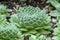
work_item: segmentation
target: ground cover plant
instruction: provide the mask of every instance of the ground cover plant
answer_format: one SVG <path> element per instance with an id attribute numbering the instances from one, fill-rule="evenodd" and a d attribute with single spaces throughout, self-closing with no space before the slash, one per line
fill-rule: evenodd
<path id="1" fill-rule="evenodd" d="M 0 3 L 0 40 L 60 40 L 60 0 L 8 0 L 10 1 L 6 0 L 1 0 Z"/>

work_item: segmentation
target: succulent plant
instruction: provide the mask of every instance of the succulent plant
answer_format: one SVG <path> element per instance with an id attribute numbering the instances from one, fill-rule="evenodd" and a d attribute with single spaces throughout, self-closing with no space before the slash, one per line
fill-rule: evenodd
<path id="1" fill-rule="evenodd" d="M 56 0 L 48 0 L 52 5 L 53 6 L 57 9 L 58 12 L 60 12 L 60 3 Z"/>
<path id="2" fill-rule="evenodd" d="M 21 39 L 21 32 L 20 31 L 15 25 L 11 24 L 6 24 L 5 26 L 1 25 L 0 26 L 0 39 L 3 40 L 14 40 Z"/>
<path id="3" fill-rule="evenodd" d="M 28 39 L 31 40 L 51 40 L 51 38 L 49 37 L 43 36 L 45 35 L 36 36 L 34 35 L 30 35 L 32 36 Z"/>
<path id="4" fill-rule="evenodd" d="M 5 5 L 1 4 L 0 5 L 0 14 L 2 14 L 7 15 L 8 13 L 7 7 Z"/>
<path id="5" fill-rule="evenodd" d="M 21 38 L 21 32 L 20 31 L 14 24 L 7 22 L 6 15 L 4 15 L 0 14 L 0 40 L 16 40 L 20 38 Z"/>
<path id="6" fill-rule="evenodd" d="M 57 22 L 57 27 L 54 29 L 52 30 L 54 30 L 53 35 L 54 35 L 52 39 L 56 40 L 60 40 L 60 19 L 58 23 Z"/>
<path id="7" fill-rule="evenodd" d="M 47 12 L 45 9 L 41 10 L 37 7 L 27 6 L 25 7 L 20 7 L 16 14 L 12 15 L 10 21 L 10 22 L 15 24 L 19 29 L 20 27 L 20 31 L 21 30 L 23 34 L 46 34 L 50 33 L 51 29 L 52 30 L 50 22 L 50 17 L 46 14 Z"/>

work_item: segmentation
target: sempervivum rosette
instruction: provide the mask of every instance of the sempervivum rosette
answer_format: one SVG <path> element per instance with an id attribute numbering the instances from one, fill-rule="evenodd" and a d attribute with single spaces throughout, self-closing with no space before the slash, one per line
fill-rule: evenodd
<path id="1" fill-rule="evenodd" d="M 21 32 L 20 31 L 15 25 L 11 24 L 7 24 L 4 26 L 0 25 L 0 40 L 16 40 L 21 39 Z"/>
<path id="2" fill-rule="evenodd" d="M 32 36 L 28 39 L 31 40 L 51 40 L 51 38 L 49 37 L 43 36 L 45 35 L 36 36 L 34 35 L 30 35 Z"/>
<path id="3" fill-rule="evenodd" d="M 15 24 L 19 29 L 20 27 L 20 31 L 21 30 L 23 34 L 46 34 L 51 33 L 49 32 L 53 29 L 51 29 L 50 18 L 46 13 L 47 13 L 47 10 L 43 9 L 44 10 L 41 10 L 37 7 L 28 6 L 26 7 L 20 7 L 18 11 L 17 10 L 17 14 L 12 15 L 10 21 L 11 22 Z"/>
<path id="4" fill-rule="evenodd" d="M 0 14 L 7 15 L 8 13 L 7 7 L 5 5 L 1 4 L 0 5 Z"/>
<path id="5" fill-rule="evenodd" d="M 52 39 L 56 40 L 60 40 L 60 19 L 59 22 L 57 24 L 57 28 L 54 29 L 54 31 L 53 35 L 54 35 Z"/>

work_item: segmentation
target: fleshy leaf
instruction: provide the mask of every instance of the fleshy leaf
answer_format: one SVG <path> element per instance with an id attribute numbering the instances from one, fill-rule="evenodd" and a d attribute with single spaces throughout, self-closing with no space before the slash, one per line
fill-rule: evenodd
<path id="1" fill-rule="evenodd" d="M 33 34 L 34 32 L 31 32 L 33 30 L 35 31 L 36 34 L 36 31 L 37 31 L 37 34 L 39 33 L 38 30 L 40 31 L 40 34 L 42 32 L 41 29 L 44 30 L 43 32 L 45 32 L 45 33 L 50 33 L 51 30 L 53 29 L 51 29 L 51 24 L 50 21 L 51 21 L 49 16 L 47 15 L 47 10 L 44 9 L 43 10 L 40 10 L 40 8 L 37 7 L 27 6 L 26 7 L 21 7 L 21 8 L 20 7 L 16 14 L 13 15 L 11 15 L 11 19 L 10 20 L 11 23 L 14 23 L 16 26 L 21 29 L 21 28 L 24 29 L 25 28 L 25 31 L 23 30 L 22 33 L 24 34 L 23 32 L 25 32 L 25 33 L 30 33 L 30 34 L 32 33 Z M 37 10 L 37 9 L 39 9 Z M 45 30 L 45 29 L 47 29 Z M 47 31 L 47 30 L 49 30 Z M 27 30 L 27 31 L 26 30 Z M 42 34 L 43 34 L 43 33 Z"/>

